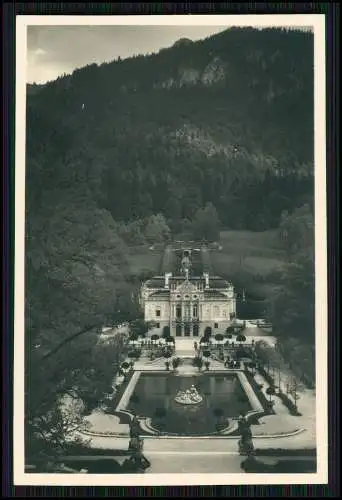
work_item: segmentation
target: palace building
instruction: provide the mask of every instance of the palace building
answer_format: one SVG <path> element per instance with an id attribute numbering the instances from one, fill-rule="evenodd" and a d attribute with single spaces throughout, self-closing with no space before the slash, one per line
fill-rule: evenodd
<path id="1" fill-rule="evenodd" d="M 170 329 L 170 335 L 178 337 L 195 337 L 202 336 L 206 327 L 212 327 L 212 333 L 224 333 L 236 315 L 236 298 L 233 285 L 229 282 L 211 273 L 209 258 L 207 247 L 193 248 L 185 247 L 174 249 L 168 247 L 164 253 L 163 274 L 152 278 L 143 283 L 141 291 L 141 304 L 144 311 L 145 321 L 153 323 L 158 328 L 162 329 L 167 325 Z"/>

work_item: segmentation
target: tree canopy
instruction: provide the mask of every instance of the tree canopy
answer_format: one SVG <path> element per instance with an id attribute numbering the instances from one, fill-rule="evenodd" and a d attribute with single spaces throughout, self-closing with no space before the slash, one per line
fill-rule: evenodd
<path id="1" fill-rule="evenodd" d="M 219 235 L 220 225 L 216 208 L 210 203 L 207 203 L 204 208 L 198 209 L 195 215 L 193 222 L 193 236 L 195 240 L 205 240 L 211 242 L 219 240 Z"/>

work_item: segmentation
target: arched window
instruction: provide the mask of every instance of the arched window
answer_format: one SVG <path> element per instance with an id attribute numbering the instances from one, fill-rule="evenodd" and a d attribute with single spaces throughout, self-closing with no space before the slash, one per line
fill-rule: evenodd
<path id="1" fill-rule="evenodd" d="M 177 304 L 176 309 L 176 318 L 180 319 L 182 316 L 182 309 L 180 304 Z"/>
<path id="2" fill-rule="evenodd" d="M 198 318 L 198 305 L 196 304 L 194 305 L 193 306 L 193 318 Z"/>

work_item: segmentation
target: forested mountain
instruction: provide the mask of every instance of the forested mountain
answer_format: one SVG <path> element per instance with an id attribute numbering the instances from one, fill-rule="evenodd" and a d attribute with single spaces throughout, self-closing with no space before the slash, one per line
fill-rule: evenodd
<path id="1" fill-rule="evenodd" d="M 182 221 L 196 220 L 196 213 L 204 206 L 215 206 L 222 225 L 229 228 L 258 230 L 278 227 L 282 210 L 292 211 L 304 203 L 313 204 L 313 36 L 310 32 L 244 28 L 231 29 L 197 43 L 184 39 L 159 53 L 85 67 L 43 86 L 29 86 L 27 97 L 27 188 L 26 192 L 27 324 L 31 332 L 51 330 L 62 332 L 119 308 L 118 301 L 131 292 L 127 286 L 126 225 L 136 234 L 145 226 L 148 242 L 155 237 L 159 225 L 166 235 L 162 214 L 172 229 L 182 227 Z M 154 214 L 159 217 L 146 220 Z"/>
<path id="2" fill-rule="evenodd" d="M 181 41 L 170 48 L 153 55 L 141 56 L 99 65 L 93 64 L 48 84 L 37 92 L 31 91 L 28 97 L 28 164 L 34 178 L 46 190 L 51 186 L 75 184 L 77 191 L 81 190 L 80 180 L 86 180 L 84 187 L 90 190 L 97 204 L 108 209 L 116 220 L 140 218 L 152 213 L 162 212 L 169 218 L 192 218 L 195 211 L 209 201 L 216 205 L 221 223 L 228 227 L 258 230 L 277 226 L 282 209 L 291 210 L 302 202 L 312 202 L 313 145 L 313 35 L 309 32 L 246 28 L 231 29 L 200 42 Z"/>

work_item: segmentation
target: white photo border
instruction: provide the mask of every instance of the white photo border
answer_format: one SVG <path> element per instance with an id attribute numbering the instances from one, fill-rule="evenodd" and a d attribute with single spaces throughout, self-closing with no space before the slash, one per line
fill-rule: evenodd
<path id="1" fill-rule="evenodd" d="M 16 84 L 15 169 L 15 272 L 14 295 L 14 372 L 13 467 L 14 485 L 51 486 L 133 486 L 211 485 L 239 485 L 328 484 L 328 361 L 327 256 L 326 184 L 326 105 L 325 14 L 297 14 L 247 15 L 141 15 L 137 16 L 31 15 L 16 15 Z M 311 27 L 314 34 L 314 82 L 315 108 L 314 121 L 315 143 L 315 306 L 316 332 L 316 410 L 317 472 L 312 474 L 226 474 L 132 474 L 126 475 L 48 474 L 26 473 L 24 453 L 24 391 L 25 337 L 24 318 L 25 290 L 25 163 L 26 104 L 27 27 L 34 25 L 122 25 L 171 26 L 179 25 L 190 26 L 207 26 L 300 27 Z"/>

